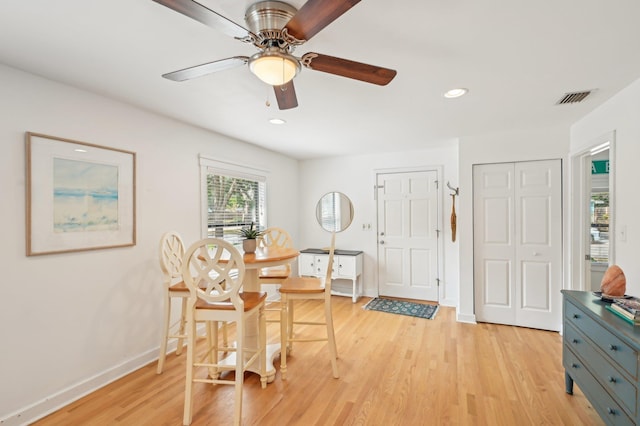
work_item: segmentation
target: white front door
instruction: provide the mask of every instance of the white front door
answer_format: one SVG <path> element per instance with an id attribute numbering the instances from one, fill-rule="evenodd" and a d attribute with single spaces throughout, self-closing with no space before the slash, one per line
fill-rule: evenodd
<path id="1" fill-rule="evenodd" d="M 438 239 L 439 235 L 438 224 L 438 198 L 437 170 L 377 174 L 378 246 L 378 264 L 379 294 L 385 296 L 434 301 L 439 301 L 438 276 Z"/>
<path id="2" fill-rule="evenodd" d="M 561 325 L 562 252 L 561 160 L 514 163 L 478 165 L 473 168 L 474 196 L 474 278 L 476 317 L 479 321 L 514 325 L 551 330 L 559 330 Z"/>

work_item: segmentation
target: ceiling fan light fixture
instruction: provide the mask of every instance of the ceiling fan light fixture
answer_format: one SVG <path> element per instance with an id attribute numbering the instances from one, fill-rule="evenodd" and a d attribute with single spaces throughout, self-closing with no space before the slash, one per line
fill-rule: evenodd
<path id="1" fill-rule="evenodd" d="M 274 86 L 278 86 L 286 84 L 296 76 L 300 69 L 300 63 L 295 57 L 278 51 L 271 51 L 267 50 L 253 55 L 249 60 L 249 67 L 252 73 L 265 83 Z"/>

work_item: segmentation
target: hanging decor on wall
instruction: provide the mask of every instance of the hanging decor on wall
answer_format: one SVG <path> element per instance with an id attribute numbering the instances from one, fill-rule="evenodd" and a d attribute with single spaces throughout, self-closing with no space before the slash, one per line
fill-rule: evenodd
<path id="1" fill-rule="evenodd" d="M 100 146 L 31 132 L 26 132 L 26 256 L 132 246 L 136 244 L 135 207 L 135 168 L 136 156 L 134 152 Z"/>
<path id="2" fill-rule="evenodd" d="M 450 194 L 452 198 L 452 205 L 451 222 L 452 238 L 452 242 L 456 242 L 457 217 L 455 209 L 455 197 L 460 194 L 459 193 L 459 188 L 455 188 L 450 185 L 447 181 L 447 186 L 450 190 L 454 191 Z"/>

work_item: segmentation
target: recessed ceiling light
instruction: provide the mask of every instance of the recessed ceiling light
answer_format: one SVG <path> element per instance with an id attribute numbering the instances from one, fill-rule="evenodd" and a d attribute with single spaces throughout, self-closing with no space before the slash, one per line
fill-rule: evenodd
<path id="1" fill-rule="evenodd" d="M 286 122 L 285 120 L 278 118 L 272 118 L 268 120 L 271 124 L 278 125 L 285 124 Z"/>
<path id="2" fill-rule="evenodd" d="M 460 97 L 464 95 L 468 92 L 468 89 L 464 88 L 456 88 L 448 91 L 444 93 L 444 97 L 447 98 L 455 98 Z"/>

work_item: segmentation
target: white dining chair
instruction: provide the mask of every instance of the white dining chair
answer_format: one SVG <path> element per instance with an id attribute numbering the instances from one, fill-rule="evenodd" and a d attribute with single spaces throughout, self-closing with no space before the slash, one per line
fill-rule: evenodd
<path id="1" fill-rule="evenodd" d="M 194 383 L 201 383 L 235 385 L 233 425 L 240 425 L 242 414 L 242 395 L 244 372 L 257 363 L 262 389 L 266 388 L 267 381 L 266 362 L 266 323 L 264 313 L 266 293 L 241 291 L 245 272 L 243 257 L 233 245 L 221 239 L 207 238 L 195 243 L 186 251 L 182 268 L 184 281 L 189 290 L 189 296 L 187 304 L 187 353 L 185 398 L 183 424 L 188 426 L 192 422 L 194 403 Z M 220 322 L 236 322 L 236 344 L 224 347 L 219 346 L 217 333 Z M 208 346 L 203 359 L 196 359 L 196 322 L 205 322 L 209 331 Z M 245 325 L 250 316 L 258 316 L 258 333 L 256 347 L 249 347 L 245 337 Z M 219 359 L 219 352 L 234 352 L 235 362 L 231 364 Z M 236 371 L 233 379 L 223 378 L 222 373 L 226 371 Z M 197 377 L 198 370 L 206 371 L 205 377 Z"/>
<path id="2" fill-rule="evenodd" d="M 189 291 L 182 279 L 182 264 L 184 253 L 184 244 L 179 234 L 174 231 L 169 231 L 162 235 L 159 246 L 160 264 L 163 275 L 163 283 L 164 289 L 163 293 L 164 305 L 163 326 L 162 339 L 160 347 L 157 368 L 157 374 L 161 374 L 163 371 L 169 341 L 173 339 L 177 339 L 176 355 L 180 355 L 186 338 L 185 326 L 186 320 L 186 302 L 189 295 Z M 177 322 L 171 325 L 172 303 L 173 298 L 180 300 L 180 314 Z"/>
<path id="3" fill-rule="evenodd" d="M 340 378 L 337 363 L 337 349 L 333 322 L 331 298 L 331 290 L 333 263 L 335 247 L 335 231 L 332 236 L 326 275 L 320 278 L 312 277 L 290 277 L 283 281 L 279 289 L 281 296 L 281 376 L 284 381 L 287 375 L 287 354 L 293 350 L 293 342 L 308 342 L 327 341 L 333 377 Z M 324 305 L 324 321 L 309 321 L 295 320 L 294 302 L 301 300 L 322 300 Z M 294 333 L 296 325 L 304 325 L 319 326 L 325 328 L 324 334 L 320 334 L 299 336 Z"/>

